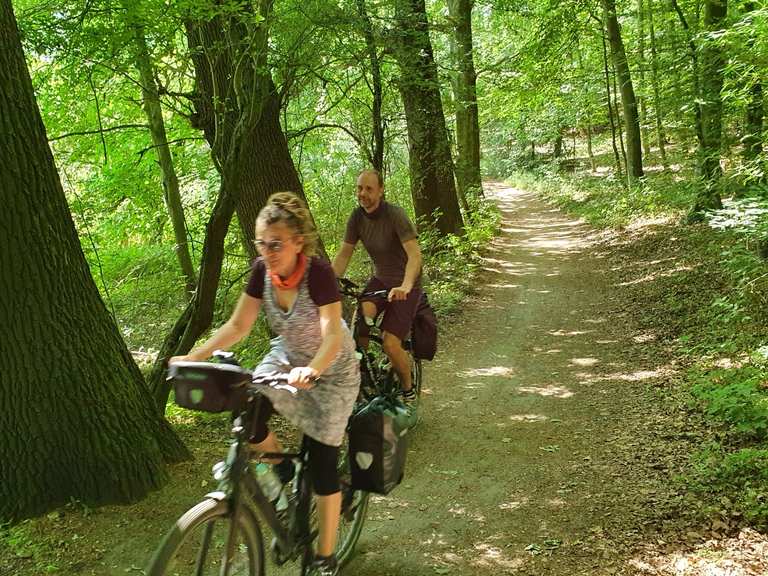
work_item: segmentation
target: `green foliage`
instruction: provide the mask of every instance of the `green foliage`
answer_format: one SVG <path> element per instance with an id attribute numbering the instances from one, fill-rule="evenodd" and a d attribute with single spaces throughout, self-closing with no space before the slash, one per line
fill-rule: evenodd
<path id="1" fill-rule="evenodd" d="M 709 371 L 695 371 L 690 379 L 693 385 L 691 391 L 696 403 L 708 416 L 722 424 L 728 434 L 734 435 L 743 441 L 768 442 L 768 374 L 763 365 L 749 364 L 741 367 L 728 369 L 717 369 Z"/>
<path id="2" fill-rule="evenodd" d="M 462 236 L 442 234 L 434 227 L 422 222 L 419 226 L 419 240 L 424 258 L 424 271 L 427 278 L 426 284 L 432 304 L 439 313 L 448 314 L 457 310 L 467 294 L 473 292 L 476 287 L 475 274 L 479 270 L 481 254 L 491 240 L 498 232 L 501 218 L 497 206 L 491 202 L 481 199 L 468 199 L 472 209 L 473 218 L 466 218 L 466 233 Z"/>
<path id="3" fill-rule="evenodd" d="M 768 449 L 747 448 L 729 452 L 716 444 L 706 446 L 692 457 L 693 470 L 687 480 L 687 487 L 700 501 L 696 503 L 702 514 L 709 515 L 716 514 L 728 517 L 740 516 L 758 529 L 768 528 Z"/>

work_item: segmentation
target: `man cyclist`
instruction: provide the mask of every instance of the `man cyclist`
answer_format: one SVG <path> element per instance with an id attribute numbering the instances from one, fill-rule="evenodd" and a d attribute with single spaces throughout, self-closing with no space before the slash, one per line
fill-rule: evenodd
<path id="1" fill-rule="evenodd" d="M 412 386 L 410 359 L 402 344 L 409 332 L 422 294 L 420 282 L 422 260 L 415 227 L 402 208 L 385 201 L 382 175 L 376 170 L 369 169 L 361 172 L 357 178 L 356 190 L 359 207 L 354 210 L 348 220 L 342 245 L 332 264 L 333 269 L 338 277 L 342 277 L 354 252 L 357 242 L 361 241 L 373 261 L 375 271 L 365 288 L 366 292 L 386 289 L 388 293 L 387 300 L 371 300 L 362 302 L 362 311 L 366 320 L 373 320 L 383 308 L 384 313 L 381 325 L 383 350 L 390 360 L 401 385 L 403 399 L 408 405 L 417 399 Z M 364 336 L 367 325 L 361 329 Z"/>

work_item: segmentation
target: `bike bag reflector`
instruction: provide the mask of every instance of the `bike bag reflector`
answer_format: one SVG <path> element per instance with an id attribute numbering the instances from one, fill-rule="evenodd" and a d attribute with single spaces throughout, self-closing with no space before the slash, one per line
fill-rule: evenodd
<path id="1" fill-rule="evenodd" d="M 410 419 L 409 412 L 400 401 L 381 396 L 375 398 L 359 411 L 353 415 L 350 422 L 349 439 L 349 457 L 351 473 L 351 484 L 353 489 L 382 494 L 387 494 L 403 480 L 407 449 L 407 435 Z"/>
<path id="2" fill-rule="evenodd" d="M 209 412 L 221 412 L 230 410 L 243 401 L 247 384 L 251 378 L 250 374 L 239 366 L 201 362 L 179 362 L 169 365 L 168 378 L 174 383 L 175 401 L 179 406 L 190 409 Z"/>

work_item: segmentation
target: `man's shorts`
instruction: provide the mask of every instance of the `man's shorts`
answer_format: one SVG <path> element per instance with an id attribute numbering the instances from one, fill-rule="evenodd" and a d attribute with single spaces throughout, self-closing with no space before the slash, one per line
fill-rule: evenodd
<path id="1" fill-rule="evenodd" d="M 406 339 L 409 333 L 421 298 L 422 290 L 414 287 L 408 294 L 406 300 L 388 302 L 385 298 L 379 298 L 363 299 L 374 303 L 377 308 L 377 315 L 383 311 L 383 318 L 380 325 L 381 330 L 388 332 L 398 337 L 401 341 Z M 368 292 L 388 289 L 392 289 L 374 276 L 367 284 L 364 291 Z M 368 333 L 364 327 L 362 333 Z"/>

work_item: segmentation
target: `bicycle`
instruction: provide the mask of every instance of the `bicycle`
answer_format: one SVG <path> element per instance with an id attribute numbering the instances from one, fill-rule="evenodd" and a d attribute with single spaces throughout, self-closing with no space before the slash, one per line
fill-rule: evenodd
<path id="1" fill-rule="evenodd" d="M 356 344 L 356 352 L 360 360 L 361 380 L 361 402 L 365 403 L 378 396 L 396 397 L 400 392 L 400 386 L 390 362 L 383 350 L 380 326 L 383 314 L 379 313 L 372 323 L 367 323 L 369 328 L 378 328 L 375 332 L 369 330 L 367 346 L 361 346 L 358 320 L 362 317 L 362 301 L 379 298 L 386 299 L 388 294 L 388 290 L 362 291 L 357 284 L 346 278 L 338 278 L 340 293 L 353 300 L 355 304 L 351 311 L 346 318 Z M 412 385 L 418 400 L 421 394 L 423 375 L 422 361 L 413 356 L 410 334 L 403 342 L 403 348 L 409 353 L 411 367 Z"/>
<path id="2" fill-rule="evenodd" d="M 261 399 L 260 386 L 269 386 L 291 390 L 285 374 L 276 374 L 254 379 L 253 373 L 235 364 L 186 361 L 169 365 L 168 378 L 174 381 L 177 403 L 184 407 L 211 412 L 232 411 L 232 440 L 225 460 L 212 467 L 217 488 L 179 518 L 157 549 L 147 572 L 148 576 L 194 575 L 241 576 L 263 576 L 265 572 L 263 536 L 256 511 L 274 533 L 271 550 L 274 562 L 279 565 L 300 559 L 301 576 L 306 576 L 314 556 L 313 545 L 318 531 L 313 525 L 314 510 L 308 456 L 304 439 L 298 452 L 267 453 L 261 456 L 263 460 L 292 458 L 296 469 L 293 481 L 283 488 L 289 491 L 287 509 L 279 513 L 264 493 L 251 470 L 248 437 L 251 422 L 257 414 Z M 348 561 L 360 536 L 367 509 L 369 493 L 351 489 L 346 451 L 341 449 L 339 466 L 342 489 L 342 509 L 335 553 L 340 567 Z"/>

